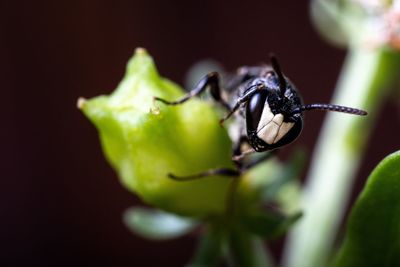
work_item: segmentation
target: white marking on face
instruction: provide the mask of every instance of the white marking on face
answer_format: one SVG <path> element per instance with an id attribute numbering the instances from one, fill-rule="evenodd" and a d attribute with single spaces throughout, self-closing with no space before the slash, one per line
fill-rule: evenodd
<path id="1" fill-rule="evenodd" d="M 263 112 L 258 125 L 257 132 L 257 136 L 261 139 L 268 144 L 275 144 L 285 136 L 290 130 L 293 127 L 294 123 L 290 122 L 283 122 L 284 118 L 283 114 L 278 114 L 274 115 L 267 104 L 264 107 Z"/>
<path id="2" fill-rule="evenodd" d="M 279 129 L 279 124 L 278 126 L 275 122 L 271 121 L 271 122 L 264 126 L 261 130 L 257 132 L 258 137 L 268 144 L 273 144 L 276 137 L 278 133 Z"/>
<path id="3" fill-rule="evenodd" d="M 279 125 L 281 125 L 283 123 L 284 117 L 282 114 L 276 114 L 273 118 L 273 120 L 272 121 Z"/>
<path id="4" fill-rule="evenodd" d="M 262 114 L 262 115 L 258 124 L 257 132 L 259 132 L 262 128 L 273 120 L 274 116 L 274 115 L 270 109 L 269 105 L 267 104 L 265 104 L 264 107 Z"/>
<path id="5" fill-rule="evenodd" d="M 275 143 L 282 139 L 290 130 L 294 125 L 294 123 L 292 122 L 285 122 L 283 123 L 282 123 L 278 131 L 278 133 L 273 143 Z"/>

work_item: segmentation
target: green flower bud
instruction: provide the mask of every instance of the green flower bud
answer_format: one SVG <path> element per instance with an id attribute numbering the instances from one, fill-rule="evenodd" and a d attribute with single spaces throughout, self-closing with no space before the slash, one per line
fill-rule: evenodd
<path id="1" fill-rule="evenodd" d="M 167 177 L 168 172 L 181 176 L 195 174 L 209 169 L 225 167 L 233 167 L 231 160 L 231 141 L 225 129 L 219 125 L 219 116 L 212 104 L 197 99 L 193 99 L 181 105 L 169 106 L 153 101 L 153 97 L 157 96 L 170 100 L 175 100 L 183 95 L 183 91 L 175 84 L 170 81 L 159 76 L 153 61 L 144 49 L 137 49 L 133 57 L 128 64 L 125 76 L 115 91 L 108 96 L 99 96 L 88 100 L 80 99 L 77 104 L 98 129 L 103 150 L 108 161 L 116 171 L 124 186 L 138 195 L 146 202 L 165 210 L 183 215 L 194 216 L 203 216 L 223 213 L 225 209 L 225 201 L 230 179 L 223 177 L 210 177 L 193 181 L 185 182 L 174 181 Z"/>

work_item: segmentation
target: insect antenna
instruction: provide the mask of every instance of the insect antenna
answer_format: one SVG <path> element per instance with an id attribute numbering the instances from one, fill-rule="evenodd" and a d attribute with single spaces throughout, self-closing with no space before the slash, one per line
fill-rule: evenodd
<path id="1" fill-rule="evenodd" d="M 292 112 L 293 114 L 298 113 L 300 113 L 304 111 L 317 110 L 326 110 L 350 114 L 363 116 L 368 115 L 366 111 L 354 108 L 343 106 L 331 104 L 320 104 L 316 103 L 314 104 L 302 105 L 301 107 L 297 108 Z"/>
<path id="2" fill-rule="evenodd" d="M 280 66 L 276 57 L 274 54 L 270 54 L 270 60 L 274 71 L 278 76 L 279 81 L 279 85 L 281 96 L 283 96 L 285 92 L 286 88 L 286 81 L 282 72 Z"/>

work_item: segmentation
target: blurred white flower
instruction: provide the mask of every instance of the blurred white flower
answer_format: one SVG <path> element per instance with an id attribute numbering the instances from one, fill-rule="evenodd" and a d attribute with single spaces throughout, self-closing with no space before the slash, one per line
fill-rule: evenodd
<path id="1" fill-rule="evenodd" d="M 366 23 L 368 34 L 367 32 L 365 41 L 367 46 L 374 47 L 384 46 L 386 45 L 395 49 L 400 49 L 400 0 L 387 1 L 381 0 L 353 0 L 353 2 L 362 8 L 368 15 Z"/>
<path id="2" fill-rule="evenodd" d="M 329 41 L 340 46 L 361 46 L 365 48 L 374 49 L 385 47 L 389 47 L 393 49 L 400 50 L 400 0 L 313 0 L 311 6 L 311 18 L 318 31 Z"/>

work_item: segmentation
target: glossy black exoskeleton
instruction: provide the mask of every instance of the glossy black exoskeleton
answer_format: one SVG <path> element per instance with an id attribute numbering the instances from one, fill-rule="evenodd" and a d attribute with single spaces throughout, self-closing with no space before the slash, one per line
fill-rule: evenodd
<path id="1" fill-rule="evenodd" d="M 358 115 L 367 115 L 365 111 L 358 109 L 336 105 L 328 104 L 314 104 L 304 105 L 298 91 L 288 78 L 284 76 L 275 57 L 271 55 L 271 65 L 265 65 L 253 67 L 245 67 L 239 68 L 237 73 L 231 77 L 223 88 L 228 98 L 223 99 L 221 94 L 220 79 L 218 73 L 212 72 L 203 77 L 194 89 L 177 101 L 168 101 L 161 98 L 155 97 L 155 100 L 162 102 L 168 105 L 176 105 L 181 104 L 209 88 L 212 98 L 218 102 L 227 109 L 228 113 L 221 121 L 222 123 L 238 110 L 240 110 L 238 118 L 239 122 L 243 122 L 237 140 L 234 140 L 235 144 L 234 157 L 239 159 L 243 154 L 240 148 L 243 143 L 248 143 L 254 151 L 259 152 L 267 151 L 276 149 L 292 142 L 299 136 L 303 127 L 303 111 L 316 110 L 314 109 L 334 111 Z M 199 175 L 192 176 L 192 178 L 197 178 L 210 175 L 219 174 L 230 175 L 226 169 L 209 171 Z M 175 176 L 171 175 L 172 178 L 178 178 Z"/>

